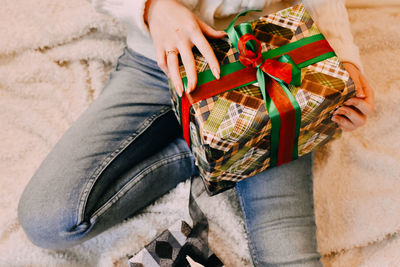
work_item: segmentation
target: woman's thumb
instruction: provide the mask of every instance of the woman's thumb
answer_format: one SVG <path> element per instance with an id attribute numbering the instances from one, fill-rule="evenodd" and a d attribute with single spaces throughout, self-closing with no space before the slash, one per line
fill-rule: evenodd
<path id="1" fill-rule="evenodd" d="M 216 38 L 221 38 L 227 35 L 226 32 L 222 31 L 218 31 L 213 28 L 206 23 L 199 19 L 197 19 L 199 25 L 201 30 L 205 36 L 212 38 L 218 39 Z"/>

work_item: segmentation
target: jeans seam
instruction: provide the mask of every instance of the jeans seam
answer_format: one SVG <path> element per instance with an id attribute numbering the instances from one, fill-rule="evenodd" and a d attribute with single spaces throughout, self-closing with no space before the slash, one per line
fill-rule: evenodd
<path id="1" fill-rule="evenodd" d="M 139 129 L 124 139 L 120 144 L 117 149 L 112 152 L 107 156 L 104 159 L 96 169 L 95 169 L 86 183 L 81 193 L 78 206 L 77 214 L 76 219 L 77 217 L 76 226 L 83 220 L 84 216 L 85 208 L 88 198 L 90 192 L 95 183 L 98 179 L 107 166 L 138 137 L 142 133 L 150 126 L 152 122 L 172 109 L 168 106 L 167 106 L 162 108 L 162 109 L 155 113 L 144 121 Z"/>
<path id="2" fill-rule="evenodd" d="M 243 205 L 242 196 L 242 192 L 241 194 L 239 189 L 238 191 L 236 187 L 236 191 L 239 197 L 239 201 L 243 210 L 243 214 L 245 226 L 245 231 L 247 235 L 248 239 L 249 249 L 250 247 L 250 253 L 252 254 L 253 258 L 253 262 L 255 265 L 259 265 L 259 262 L 257 256 L 256 250 L 251 240 L 251 238 L 248 230 L 246 225 L 247 220 L 247 216 L 246 215 L 247 211 L 244 204 Z"/>
<path id="3" fill-rule="evenodd" d="M 115 70 L 118 71 L 120 70 L 120 60 L 124 55 L 125 57 L 125 55 L 127 51 L 127 47 L 126 45 L 123 49 L 123 53 L 119 56 L 116 62 Z"/>
<path id="4" fill-rule="evenodd" d="M 114 204 L 119 200 L 131 189 L 137 184 L 148 174 L 153 171 L 157 168 L 163 165 L 179 160 L 187 157 L 191 157 L 191 152 L 184 152 L 175 155 L 171 157 L 162 159 L 157 161 L 150 165 L 145 168 L 137 174 L 116 193 L 105 203 L 98 209 L 96 210 L 90 218 L 91 223 L 94 223 L 97 219 L 99 217 L 107 211 Z"/>

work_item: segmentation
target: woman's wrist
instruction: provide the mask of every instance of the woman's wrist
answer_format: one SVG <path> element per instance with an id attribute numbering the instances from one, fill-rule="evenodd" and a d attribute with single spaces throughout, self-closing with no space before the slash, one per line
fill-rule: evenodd
<path id="1" fill-rule="evenodd" d="M 151 11 L 151 8 L 159 2 L 162 1 L 172 1 L 176 2 L 176 0 L 146 0 L 144 10 L 143 16 L 144 22 L 148 27 L 149 23 L 149 19 Z"/>
<path id="2" fill-rule="evenodd" d="M 150 5 L 152 4 L 153 0 L 146 0 L 144 9 L 143 18 L 145 24 L 148 28 L 148 16 Z"/>

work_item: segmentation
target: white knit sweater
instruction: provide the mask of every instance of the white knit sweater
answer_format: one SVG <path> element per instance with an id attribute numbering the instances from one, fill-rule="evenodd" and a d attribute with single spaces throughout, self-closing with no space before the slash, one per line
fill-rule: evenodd
<path id="1" fill-rule="evenodd" d="M 363 70 L 358 47 L 354 44 L 349 22 L 347 11 L 345 7 L 345 0 L 302 0 L 302 2 L 316 23 L 322 33 L 323 33 L 341 61 L 348 61 L 353 63 Z M 114 17 L 126 26 L 127 32 L 127 45 L 133 50 L 149 58 L 156 60 L 155 52 L 149 31 L 144 21 L 143 17 L 146 0 L 90 0 L 97 11 L 110 15 Z M 200 18 L 217 29 L 221 30 L 226 28 L 233 16 L 239 12 L 249 9 L 262 9 L 264 14 L 268 14 L 296 4 L 301 1 L 292 0 L 180 0 L 181 3 L 191 10 Z M 245 18 L 247 19 L 254 19 L 262 14 L 254 11 L 253 14 Z"/>

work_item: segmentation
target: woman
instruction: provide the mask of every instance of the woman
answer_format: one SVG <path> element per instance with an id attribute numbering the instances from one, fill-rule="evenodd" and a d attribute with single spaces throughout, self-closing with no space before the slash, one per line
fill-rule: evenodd
<path id="1" fill-rule="evenodd" d="M 93 2 L 97 10 L 112 15 L 127 26 L 127 45 L 108 81 L 99 96 L 62 137 L 43 162 L 28 184 L 19 202 L 18 211 L 19 220 L 29 238 L 35 245 L 50 249 L 63 249 L 82 243 L 112 226 L 133 215 L 189 177 L 199 173 L 191 153 L 182 136 L 180 127 L 172 111 L 167 81 L 169 76 L 180 94 L 183 88 L 178 69 L 178 53 L 181 57 L 188 77 L 188 91 L 194 91 L 196 84 L 196 75 L 192 50 L 195 45 L 208 61 L 215 77 L 219 78 L 220 68 L 213 52 L 205 37 L 220 38 L 225 35 L 223 31 L 214 29 L 207 24 L 214 24 L 217 29 L 224 29 L 234 14 L 247 9 L 263 9 L 264 15 L 294 4 L 278 1 L 271 3 L 264 0 L 149 0 L 97 0 Z M 294 161 L 271 169 L 236 184 L 235 188 L 243 211 L 251 255 L 255 266 L 321 266 L 320 255 L 317 250 L 312 188 L 314 153 L 310 153 Z M 373 92 L 365 80 L 357 46 L 353 42 L 343 1 L 309 0 L 303 2 L 356 83 L 357 95 L 346 102 L 346 106 L 339 109 L 333 118 L 344 131 L 351 131 L 364 124 L 367 116 L 373 111 Z"/>

